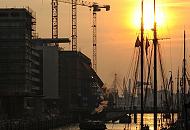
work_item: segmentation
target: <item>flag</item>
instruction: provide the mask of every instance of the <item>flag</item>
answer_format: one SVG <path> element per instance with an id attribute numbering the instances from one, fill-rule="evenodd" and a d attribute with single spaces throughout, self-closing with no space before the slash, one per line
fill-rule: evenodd
<path id="1" fill-rule="evenodd" d="M 139 39 L 139 36 L 138 36 L 135 43 L 135 47 L 140 47 L 141 43 Z"/>
<path id="2" fill-rule="evenodd" d="M 145 47 L 146 55 L 148 54 L 148 47 L 150 46 L 148 38 L 146 36 L 146 43 Z"/>

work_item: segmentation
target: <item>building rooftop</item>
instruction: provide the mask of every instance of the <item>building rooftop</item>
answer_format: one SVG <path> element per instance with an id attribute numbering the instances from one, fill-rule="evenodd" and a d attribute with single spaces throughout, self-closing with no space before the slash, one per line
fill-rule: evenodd
<path id="1" fill-rule="evenodd" d="M 0 8 L 0 18 L 5 18 L 9 17 L 14 18 L 20 18 L 28 16 L 34 18 L 36 14 L 35 13 L 33 10 L 28 7 L 26 8 Z"/>

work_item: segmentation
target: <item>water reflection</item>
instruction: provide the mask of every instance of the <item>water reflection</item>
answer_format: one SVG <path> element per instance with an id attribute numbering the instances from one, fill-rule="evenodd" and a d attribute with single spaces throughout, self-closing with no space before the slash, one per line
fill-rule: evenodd
<path id="1" fill-rule="evenodd" d="M 132 123 L 130 124 L 119 124 L 119 122 L 111 123 L 107 123 L 106 125 L 108 129 L 106 130 L 124 130 L 125 127 L 126 129 L 127 130 L 140 130 L 140 114 L 138 114 L 137 117 L 137 124 L 134 123 L 134 117 L 132 114 Z M 144 124 L 150 125 L 149 126 L 150 130 L 154 130 L 154 122 L 153 124 L 154 115 L 152 114 L 144 114 Z M 171 121 L 169 120 L 165 121 L 167 120 L 162 121 L 164 120 L 161 120 L 161 114 L 158 114 L 157 118 L 158 130 L 160 130 L 161 126 L 161 125 L 166 126 L 167 126 L 167 123 L 168 125 Z M 79 130 L 79 124 L 74 124 L 70 126 L 57 129 L 54 130 Z M 174 122 L 176 119 L 176 113 L 174 116 Z"/>

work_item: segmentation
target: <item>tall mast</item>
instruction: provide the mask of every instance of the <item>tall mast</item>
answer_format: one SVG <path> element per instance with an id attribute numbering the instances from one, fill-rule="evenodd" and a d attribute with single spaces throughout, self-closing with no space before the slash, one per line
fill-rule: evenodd
<path id="1" fill-rule="evenodd" d="M 183 96 L 184 99 L 183 104 L 184 102 L 183 107 L 184 105 L 183 111 L 184 109 L 183 113 L 184 115 L 185 129 L 187 130 L 187 115 L 186 111 L 187 113 L 186 109 L 188 108 L 185 107 L 186 103 L 186 56 L 185 55 L 186 51 L 185 47 L 186 49 L 186 45 L 185 41 L 186 37 L 185 30 L 184 31 L 184 58 L 183 71 L 184 71 L 183 74 L 183 87 L 184 91 L 183 89 L 183 94 L 184 98 Z"/>
<path id="2" fill-rule="evenodd" d="M 186 75 L 186 64 L 185 66 L 186 62 L 185 52 L 186 54 L 185 45 L 186 47 L 185 40 L 185 35 L 186 37 L 185 33 L 185 29 L 184 31 L 184 59 L 183 70 L 184 68 L 183 72 L 184 70 L 183 74 L 183 78 L 184 86 L 183 87 L 184 91 L 183 89 L 184 93 L 184 104 L 186 99 L 185 97 L 186 89 L 186 79 L 185 81 Z"/>
<path id="3" fill-rule="evenodd" d="M 172 123 L 174 123 L 174 111 L 173 113 L 174 108 L 173 95 L 173 78 L 172 71 L 170 71 L 171 73 L 171 81 L 170 79 L 171 87 L 171 91 L 170 89 L 171 93 L 171 110 L 172 112 L 171 111 L 172 115 Z"/>
<path id="4" fill-rule="evenodd" d="M 143 36 L 144 32 L 144 23 L 143 8 L 143 0 L 142 0 L 141 7 L 142 5 L 141 10 L 142 14 L 141 19 L 141 129 L 143 129 L 143 116 L 144 110 L 143 105 L 144 107 L 143 102 L 143 90 L 144 92 L 143 85 L 143 69 L 144 55 L 144 44 L 143 46 L 144 38 L 144 34 Z"/>
<path id="5" fill-rule="evenodd" d="M 154 1 L 154 37 L 153 41 L 154 47 L 154 130 L 157 130 L 157 46 L 158 42 L 157 35 L 157 31 L 156 16 L 156 4 L 155 0 Z"/>
<path id="6" fill-rule="evenodd" d="M 178 67 L 177 80 L 177 110 L 179 111 L 180 110 L 179 105 L 179 69 Z M 178 112 L 177 117 L 179 120 L 180 115 Z"/>

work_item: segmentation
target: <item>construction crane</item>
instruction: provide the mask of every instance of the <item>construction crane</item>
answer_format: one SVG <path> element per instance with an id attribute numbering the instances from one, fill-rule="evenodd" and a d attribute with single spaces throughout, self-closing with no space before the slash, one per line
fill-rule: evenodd
<path id="1" fill-rule="evenodd" d="M 110 10 L 110 5 L 106 5 L 100 6 L 96 3 L 93 3 L 91 7 L 93 8 L 93 27 L 92 25 L 93 29 L 93 68 L 97 73 L 97 24 L 96 19 L 97 15 L 96 17 L 96 12 L 101 11 L 101 8 L 105 8 L 107 12 L 108 11 Z"/>
<path id="2" fill-rule="evenodd" d="M 58 37 L 58 0 L 52 0 L 52 4 L 51 2 L 52 6 L 52 39 L 57 39 Z M 60 45 L 58 43 L 54 43 L 54 45 L 58 47 Z"/>
<path id="3" fill-rule="evenodd" d="M 71 0 L 71 2 L 69 1 L 64 1 L 52 0 L 52 39 L 57 38 L 58 38 L 58 2 L 64 2 L 68 3 L 68 2 L 72 4 L 72 51 L 77 51 L 77 0 Z M 55 43 L 56 47 L 57 46 L 59 45 Z"/>
<path id="4" fill-rule="evenodd" d="M 93 30 L 93 68 L 96 72 L 97 70 L 97 21 L 96 23 L 97 15 L 96 17 L 97 13 L 97 12 L 101 11 L 102 8 L 105 8 L 107 12 L 108 11 L 110 10 L 110 5 L 99 5 L 98 3 L 94 2 L 83 1 L 77 0 L 71 0 L 73 1 L 65 0 L 58 0 L 58 2 L 60 2 L 72 4 L 72 51 L 77 51 L 77 13 L 76 6 L 79 5 L 88 7 L 93 9 L 93 26 L 92 24 Z"/>
<path id="5" fill-rule="evenodd" d="M 77 0 L 72 0 L 72 51 L 77 51 Z"/>

